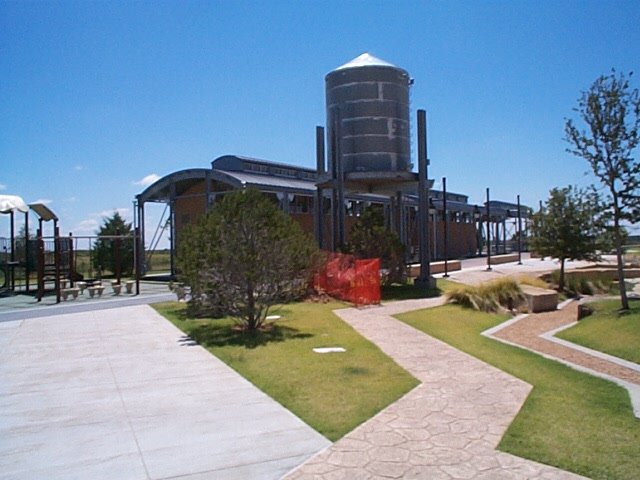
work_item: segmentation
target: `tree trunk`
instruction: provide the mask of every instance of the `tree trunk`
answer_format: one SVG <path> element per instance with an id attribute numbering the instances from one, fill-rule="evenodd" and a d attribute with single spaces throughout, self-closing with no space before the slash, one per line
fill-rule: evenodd
<path id="1" fill-rule="evenodd" d="M 255 300 L 253 282 L 248 280 L 247 285 L 247 330 L 252 331 L 257 330 L 258 324 L 255 313 Z"/>
<path id="2" fill-rule="evenodd" d="M 565 258 L 561 258 L 560 261 L 561 263 L 559 281 L 559 289 L 561 292 L 564 291 L 565 279 Z"/>
<path id="3" fill-rule="evenodd" d="M 617 262 L 617 270 L 622 310 L 628 310 L 629 306 L 626 289 L 624 274 L 624 264 L 622 248 L 622 236 L 620 233 L 620 228 L 618 216 L 615 214 L 614 221 L 614 229 L 615 243 Z"/>

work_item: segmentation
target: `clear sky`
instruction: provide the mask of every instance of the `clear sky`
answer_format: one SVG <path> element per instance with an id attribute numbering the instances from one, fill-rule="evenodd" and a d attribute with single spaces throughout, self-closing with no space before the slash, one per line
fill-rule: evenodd
<path id="1" fill-rule="evenodd" d="M 415 155 L 415 109 L 427 109 L 430 175 L 439 187 L 444 176 L 449 190 L 469 195 L 472 203 L 483 203 L 486 186 L 491 188 L 492 199 L 514 201 L 519 193 L 523 203 L 535 207 L 556 186 L 589 184 L 588 163 L 565 152 L 563 126 L 579 96 L 600 75 L 614 67 L 623 72 L 636 71 L 632 86 L 640 87 L 640 1 L 304 1 L 42 1 L 1 1 L 0 9 L 0 194 L 20 195 L 29 203 L 44 200 L 59 215 L 63 233 L 92 234 L 116 208 L 130 221 L 133 200 L 149 180 L 185 168 L 209 166 L 212 159 L 224 154 L 236 154 L 307 166 L 315 166 L 315 126 L 325 124 L 324 75 L 365 51 L 407 70 L 415 80 L 412 92 L 413 151 Z M 0 217 L 0 236 L 7 235 L 7 221 Z"/>

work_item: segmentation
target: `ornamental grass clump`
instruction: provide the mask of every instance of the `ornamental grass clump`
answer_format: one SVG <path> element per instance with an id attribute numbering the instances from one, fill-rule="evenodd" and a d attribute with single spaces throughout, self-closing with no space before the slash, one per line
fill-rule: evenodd
<path id="1" fill-rule="evenodd" d="M 549 289 L 550 287 L 548 283 L 540 277 L 536 277 L 529 275 L 521 275 L 517 277 L 517 282 L 521 285 L 528 285 L 533 287 L 545 289 Z"/>
<path id="2" fill-rule="evenodd" d="M 506 278 L 496 280 L 476 286 L 472 286 L 466 285 L 454 288 L 446 294 L 447 302 L 459 304 L 464 307 L 486 312 L 495 312 L 501 309 L 513 310 L 524 301 L 524 295 L 518 283 L 514 280 L 510 278 Z"/>

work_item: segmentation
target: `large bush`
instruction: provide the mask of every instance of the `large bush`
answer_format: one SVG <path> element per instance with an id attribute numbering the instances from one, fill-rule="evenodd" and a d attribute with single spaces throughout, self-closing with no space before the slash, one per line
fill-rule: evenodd
<path id="1" fill-rule="evenodd" d="M 256 330 L 264 325 L 270 308 L 276 304 L 286 302 L 299 297 L 305 292 L 316 250 L 313 240 L 305 234 L 297 223 L 278 209 L 275 204 L 258 191 L 249 189 L 228 194 L 196 225 L 186 230 L 180 239 L 177 259 L 180 279 L 191 287 L 190 305 L 192 312 L 197 314 L 228 315 L 234 316 L 245 330 Z"/>
<path id="2" fill-rule="evenodd" d="M 384 224 L 384 218 L 381 212 L 372 208 L 367 208 L 359 218 L 350 231 L 349 238 L 345 250 L 360 259 L 369 258 L 380 258 L 381 266 L 384 272 L 382 283 L 386 285 L 394 283 L 404 283 L 406 278 L 405 247 L 396 233 L 387 229 Z"/>
<path id="3" fill-rule="evenodd" d="M 93 267 L 99 271 L 108 270 L 114 274 L 120 269 L 121 274 L 127 276 L 132 274 L 134 265 L 134 246 L 132 225 L 124 220 L 116 210 L 113 216 L 104 220 L 104 224 L 96 233 L 99 237 L 95 243 L 92 258 Z M 120 239 L 103 237 L 110 237 L 120 235 Z M 117 251 L 119 248 L 119 266 Z"/>

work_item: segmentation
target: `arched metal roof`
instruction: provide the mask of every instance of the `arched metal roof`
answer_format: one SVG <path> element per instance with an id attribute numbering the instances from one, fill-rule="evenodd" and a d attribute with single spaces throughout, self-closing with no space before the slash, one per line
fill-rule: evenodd
<path id="1" fill-rule="evenodd" d="M 178 171 L 163 177 L 136 196 L 139 203 L 154 202 L 170 202 L 173 187 L 175 195 L 179 196 L 195 184 L 208 180 L 221 182 L 235 189 L 254 187 L 264 191 L 287 191 L 293 193 L 306 193 L 310 195 L 314 193 L 316 188 L 314 181 L 295 178 L 287 178 L 236 171 L 228 171 L 198 168 Z"/>
<path id="2" fill-rule="evenodd" d="M 199 168 L 195 169 L 188 169 L 175 172 L 161 178 L 148 187 L 141 193 L 136 196 L 139 203 L 154 202 L 169 202 L 171 195 L 171 191 L 172 185 L 175 185 L 175 194 L 179 195 L 195 184 L 206 179 L 211 172 L 210 169 Z"/>

